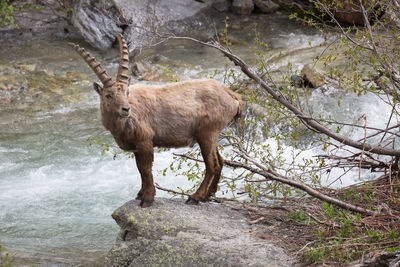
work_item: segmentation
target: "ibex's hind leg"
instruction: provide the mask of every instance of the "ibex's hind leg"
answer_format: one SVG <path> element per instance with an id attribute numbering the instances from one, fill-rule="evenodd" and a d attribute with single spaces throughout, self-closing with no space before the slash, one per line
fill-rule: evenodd
<path id="1" fill-rule="evenodd" d="M 137 152 L 135 152 L 135 156 L 137 167 L 141 175 L 142 185 L 140 190 L 136 198 L 141 200 L 140 206 L 147 207 L 151 205 L 154 200 L 155 190 L 152 173 L 153 153 L 153 149 L 150 145 L 149 148 L 144 150 L 140 150 Z"/>
<path id="2" fill-rule="evenodd" d="M 218 184 L 220 179 L 223 166 L 224 162 L 223 159 L 219 153 L 217 147 L 216 149 L 216 155 L 218 162 L 218 164 L 216 164 L 216 170 L 213 178 L 210 183 L 207 193 L 207 199 L 211 196 L 217 192 L 218 188 Z"/>
<path id="3" fill-rule="evenodd" d="M 213 140 L 203 140 L 198 141 L 206 168 L 205 176 L 200 186 L 194 194 L 189 197 L 187 203 L 192 204 L 198 203 L 199 201 L 203 201 L 207 200 L 207 192 L 211 182 L 217 170 L 218 160 L 216 152 L 216 142 Z"/>

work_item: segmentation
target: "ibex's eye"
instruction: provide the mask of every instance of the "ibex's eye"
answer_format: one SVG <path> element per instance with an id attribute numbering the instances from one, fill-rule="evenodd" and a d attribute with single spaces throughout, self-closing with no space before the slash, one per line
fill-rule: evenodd
<path id="1" fill-rule="evenodd" d="M 110 94 L 106 94 L 106 98 L 110 100 L 114 97 Z"/>

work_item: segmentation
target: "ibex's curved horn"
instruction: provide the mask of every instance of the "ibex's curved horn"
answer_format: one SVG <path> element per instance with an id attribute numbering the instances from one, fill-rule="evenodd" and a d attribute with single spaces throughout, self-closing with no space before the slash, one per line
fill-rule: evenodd
<path id="1" fill-rule="evenodd" d="M 120 58 L 118 71 L 117 76 L 117 81 L 127 84 L 129 83 L 129 54 L 128 47 L 124 39 L 121 34 L 117 34 L 116 36 L 118 40 L 120 48 Z"/>
<path id="2" fill-rule="evenodd" d="M 114 82 L 111 77 L 107 73 L 105 69 L 96 61 L 94 57 L 93 57 L 83 48 L 78 45 L 73 43 L 69 43 L 69 45 L 73 46 L 74 48 L 78 53 L 86 62 L 92 69 L 98 77 L 105 87 L 111 87 Z"/>

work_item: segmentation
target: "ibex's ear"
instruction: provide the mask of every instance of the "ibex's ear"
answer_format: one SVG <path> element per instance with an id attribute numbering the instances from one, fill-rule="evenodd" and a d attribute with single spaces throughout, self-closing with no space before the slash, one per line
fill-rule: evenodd
<path id="1" fill-rule="evenodd" d="M 102 91 L 103 89 L 101 85 L 96 82 L 94 82 L 93 85 L 94 89 L 100 96 L 102 95 Z"/>

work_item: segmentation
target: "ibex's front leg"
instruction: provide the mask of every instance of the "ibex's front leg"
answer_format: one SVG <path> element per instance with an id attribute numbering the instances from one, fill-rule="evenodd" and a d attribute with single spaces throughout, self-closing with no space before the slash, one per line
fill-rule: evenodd
<path id="1" fill-rule="evenodd" d="M 140 199 L 141 201 L 140 206 L 147 207 L 151 205 L 154 200 L 155 190 L 152 173 L 152 165 L 154 156 L 153 155 L 153 148 L 152 144 L 147 144 L 145 145 L 137 146 L 138 151 L 135 152 L 135 156 L 137 167 L 141 175 L 142 185 L 140 191 L 139 191 L 136 199 Z"/>

